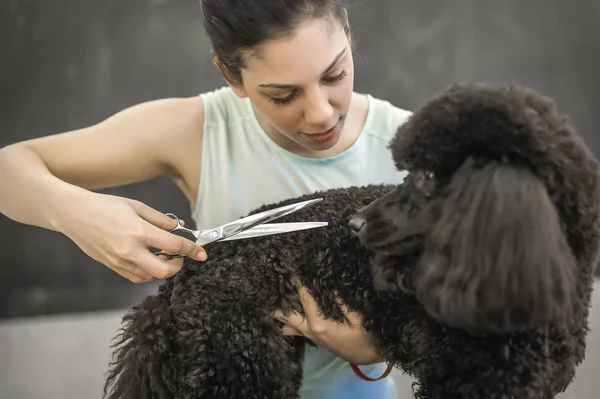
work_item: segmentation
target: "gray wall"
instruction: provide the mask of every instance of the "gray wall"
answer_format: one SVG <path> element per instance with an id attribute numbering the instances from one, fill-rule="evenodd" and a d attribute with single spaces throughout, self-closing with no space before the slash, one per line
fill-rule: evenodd
<path id="1" fill-rule="evenodd" d="M 0 86 L 0 145 L 92 124 L 129 105 L 158 97 L 194 95 L 224 84 L 212 64 L 200 22 L 197 1 L 131 0 L 125 1 L 45 0 L 13 1 L 0 4 L 0 31 L 2 39 Z M 356 89 L 387 99 L 400 106 L 413 109 L 435 92 L 455 81 L 513 82 L 529 85 L 553 96 L 599 154 L 600 150 L 598 131 L 600 117 L 595 107 L 600 103 L 600 80 L 595 73 L 600 67 L 599 5 L 591 2 L 536 0 L 522 1 L 460 0 L 436 1 L 362 0 L 354 3 L 351 14 L 357 50 Z M 155 285 L 135 286 L 87 257 L 66 237 L 28 226 L 21 226 L 0 216 L 0 318 L 117 308 L 127 306 L 154 289 Z M 139 199 L 164 212 L 173 212 L 189 220 L 189 210 L 184 198 L 167 179 L 155 180 L 109 191 Z"/>

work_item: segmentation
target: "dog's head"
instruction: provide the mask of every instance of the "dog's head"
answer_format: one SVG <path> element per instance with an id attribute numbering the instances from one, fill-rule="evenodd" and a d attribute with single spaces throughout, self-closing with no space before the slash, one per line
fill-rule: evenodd
<path id="1" fill-rule="evenodd" d="M 414 294 L 431 316 L 450 326 L 476 332 L 504 333 L 571 322 L 576 301 L 578 272 L 589 273 L 598 251 L 600 191 L 598 164 L 585 144 L 548 98 L 521 87 L 464 84 L 452 86 L 419 109 L 398 131 L 390 146 L 397 169 L 409 171 L 406 181 L 394 191 L 358 211 L 349 224 L 364 246 L 376 253 L 373 268 L 378 289 L 407 291 Z"/>

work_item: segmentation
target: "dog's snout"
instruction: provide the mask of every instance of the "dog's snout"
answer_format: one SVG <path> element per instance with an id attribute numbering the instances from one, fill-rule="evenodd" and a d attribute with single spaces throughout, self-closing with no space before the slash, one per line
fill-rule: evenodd
<path id="1" fill-rule="evenodd" d="M 350 220 L 349 224 L 351 229 L 356 234 L 360 233 L 360 232 L 364 227 L 366 223 L 365 219 L 359 216 L 353 216 Z"/>

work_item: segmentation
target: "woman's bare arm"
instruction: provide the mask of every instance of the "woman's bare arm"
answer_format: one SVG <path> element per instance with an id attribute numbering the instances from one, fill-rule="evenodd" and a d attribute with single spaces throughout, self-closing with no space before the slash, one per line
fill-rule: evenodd
<path id="1" fill-rule="evenodd" d="M 91 190 L 124 185 L 142 181 L 161 175 L 168 175 L 176 179 L 182 175 L 177 159 L 179 155 L 175 149 L 188 147 L 197 142 L 203 126 L 203 106 L 200 98 L 184 99 L 164 99 L 137 105 L 120 112 L 95 125 L 72 131 L 43 137 L 10 145 L 0 150 L 0 212 L 16 221 L 62 232 L 75 241 L 86 253 L 119 272 L 149 279 L 173 274 L 178 268 L 140 250 L 151 246 L 171 252 L 180 252 L 192 257 L 197 257 L 202 248 L 189 241 L 163 231 L 173 226 L 173 220 L 137 201 L 95 193 Z M 121 227 L 125 232 L 116 232 Z"/>

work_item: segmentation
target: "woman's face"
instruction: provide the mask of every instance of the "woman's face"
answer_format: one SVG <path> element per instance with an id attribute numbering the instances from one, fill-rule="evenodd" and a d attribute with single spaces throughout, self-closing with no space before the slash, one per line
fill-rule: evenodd
<path id="1" fill-rule="evenodd" d="M 350 41 L 341 24 L 330 19 L 313 19 L 302 23 L 292 35 L 268 41 L 253 52 L 242 71 L 243 88 L 233 88 L 239 96 L 249 96 L 254 106 L 255 112 L 260 123 L 273 140 L 285 148 L 296 153 L 307 154 L 331 149 L 339 140 L 343 132 L 344 122 L 352 99 L 354 70 Z"/>

